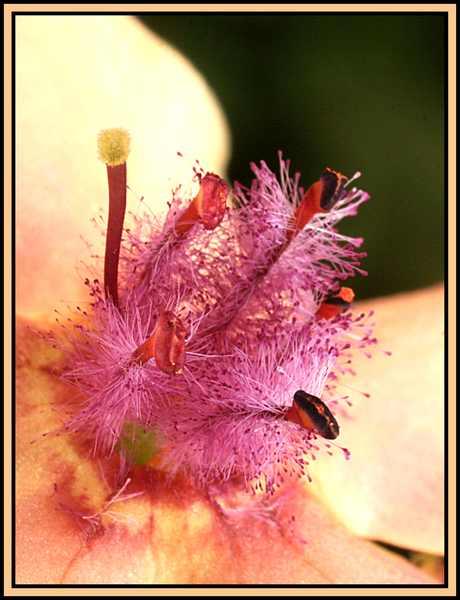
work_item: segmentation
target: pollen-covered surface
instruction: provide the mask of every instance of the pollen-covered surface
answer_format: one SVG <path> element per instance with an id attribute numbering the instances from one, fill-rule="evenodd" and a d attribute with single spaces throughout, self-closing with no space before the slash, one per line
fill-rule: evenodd
<path id="1" fill-rule="evenodd" d="M 100 132 L 98 138 L 98 153 L 101 161 L 112 167 L 125 163 L 128 157 L 130 150 L 130 137 L 128 132 L 122 128 L 112 128 Z"/>
<path id="2" fill-rule="evenodd" d="M 295 212 L 303 195 L 298 175 L 291 179 L 282 156 L 280 182 L 262 161 L 260 168 L 252 164 L 255 178 L 249 190 L 235 184 L 232 204 L 214 230 L 207 229 L 199 219 L 178 237 L 174 225 L 194 196 L 178 187 L 164 216 L 138 211 L 133 229 L 125 231 L 120 257 L 119 311 L 102 294 L 95 267 L 87 284 L 93 299 L 92 308 L 81 312 L 76 320 L 61 322 L 63 329 L 46 337 L 67 354 L 63 377 L 81 392 L 80 400 L 62 409 L 62 432 L 79 433 L 90 441 L 95 455 L 99 452 L 109 456 L 116 450 L 124 451 L 124 436 L 136 426 L 154 433 L 160 452 L 156 460 L 171 478 L 185 474 L 199 487 L 228 480 L 234 474 L 241 474 L 248 488 L 272 493 L 284 480 L 309 475 L 308 466 L 318 452 L 331 452 L 336 443 L 327 441 L 315 430 L 308 430 L 284 418 L 292 404 L 294 393 L 300 389 L 323 400 L 340 422 L 344 400 L 335 389 L 335 382 L 342 373 L 351 372 L 348 353 L 350 348 L 363 348 L 373 343 L 371 322 L 362 314 L 342 313 L 329 320 L 316 314 L 325 296 L 338 290 L 340 281 L 361 272 L 359 247 L 363 241 L 339 235 L 336 225 L 343 217 L 356 214 L 357 208 L 369 195 L 354 188 L 344 192 L 331 211 L 318 213 L 302 230 L 293 234 Z M 173 314 L 185 328 L 185 359 L 180 369 L 165 373 L 154 360 L 133 361 L 137 349 L 151 337 L 165 310 Z"/>

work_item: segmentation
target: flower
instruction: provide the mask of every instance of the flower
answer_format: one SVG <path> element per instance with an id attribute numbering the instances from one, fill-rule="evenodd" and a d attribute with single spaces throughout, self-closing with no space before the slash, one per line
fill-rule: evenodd
<path id="1" fill-rule="evenodd" d="M 155 459 L 170 475 L 187 474 L 199 487 L 225 482 L 234 475 L 242 475 L 247 487 L 273 493 L 286 477 L 307 475 L 309 462 L 322 449 L 329 453 L 340 428 L 333 414 L 344 399 L 335 393 L 333 382 L 346 370 L 347 349 L 373 345 L 372 324 L 363 322 L 364 314 L 353 316 L 341 294 L 350 299 L 354 296 L 347 287 L 339 291 L 336 281 L 355 274 L 363 255 L 355 250 L 363 241 L 341 236 L 335 226 L 345 215 L 356 214 L 358 206 L 370 197 L 355 188 L 345 191 L 348 179 L 328 169 L 305 194 L 299 186 L 300 175 L 290 178 L 289 167 L 280 154 L 281 184 L 263 161 L 260 168 L 252 164 L 255 178 L 250 189 L 235 185 L 233 205 L 225 209 L 229 186 L 215 174 L 195 172 L 201 187 L 193 200 L 176 189 L 164 220 L 149 218 L 148 213 L 135 217 L 136 228 L 126 232 L 123 245 L 114 207 L 124 206 L 125 178 L 113 180 L 119 167 L 108 167 L 110 206 L 104 274 L 106 294 L 102 294 L 98 279 L 86 281 L 94 301 L 88 324 L 71 322 L 64 344 L 52 333 L 48 338 L 68 356 L 63 377 L 83 393 L 85 401 L 64 417 L 63 432 L 79 432 L 93 440 L 94 449 L 111 455 L 115 448 L 126 454 L 125 431 L 137 426 L 156 436 Z M 121 284 L 116 290 L 118 254 L 122 259 Z M 335 309 L 326 318 L 323 306 Z M 115 229 L 118 246 L 112 242 Z"/>
<path id="2" fill-rule="evenodd" d="M 94 136 L 104 124 L 124 123 L 137 141 L 135 151 L 149 157 L 130 163 L 130 186 L 163 203 L 166 196 L 164 174 L 184 166 L 170 161 L 165 147 L 170 144 L 172 152 L 188 143 L 187 154 L 198 155 L 218 173 L 228 152 L 224 124 L 211 95 L 180 56 L 146 33 L 131 19 L 123 17 L 20 17 L 16 34 L 21 51 L 18 57 L 18 206 L 18 295 L 16 411 L 17 423 L 16 472 L 16 582 L 29 584 L 180 583 L 188 584 L 349 583 L 436 583 L 434 579 L 362 538 L 375 539 L 442 554 L 442 425 L 442 288 L 371 301 L 356 309 L 378 313 L 377 330 L 381 348 L 392 348 L 393 359 L 376 352 L 370 362 L 359 349 L 353 354 L 361 388 L 372 392 L 371 402 L 353 391 L 353 420 L 341 419 L 340 439 L 353 449 L 353 460 L 345 461 L 317 453 L 312 483 L 291 487 L 285 502 L 277 505 L 236 490 L 227 497 L 200 492 L 181 477 L 167 487 L 161 472 L 140 466 L 131 471 L 126 489 L 117 464 L 91 459 L 91 444 L 74 436 L 48 436 L 31 445 L 38 431 L 49 431 L 61 425 L 58 415 L 49 409 L 51 403 L 71 403 L 76 391 L 58 377 L 62 357 L 32 331 L 43 330 L 58 299 L 83 304 L 88 292 L 73 275 L 80 242 L 76 230 L 96 248 L 100 235 L 90 227 L 82 232 L 90 204 L 105 196 L 98 162 L 93 157 Z M 292 536 L 279 523 L 289 523 L 293 514 L 296 518 Z M 167 87 L 172 71 L 183 86 Z M 107 39 L 110 60 L 99 61 Z M 131 44 L 113 45 L 113 39 L 129 39 Z M 200 106 L 206 115 L 206 128 L 197 112 Z M 185 173 L 173 173 L 173 181 L 185 180 Z M 68 502 L 70 512 L 56 511 Z M 355 387 L 346 374 L 340 380 Z M 298 543 L 296 536 L 308 540 L 308 544 Z M 184 105 L 183 87 L 189 91 Z M 142 495 L 122 500 L 139 491 Z"/>

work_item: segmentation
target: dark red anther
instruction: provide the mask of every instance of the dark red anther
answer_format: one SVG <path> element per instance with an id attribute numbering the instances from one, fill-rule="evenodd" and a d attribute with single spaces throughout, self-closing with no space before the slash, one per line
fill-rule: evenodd
<path id="1" fill-rule="evenodd" d="M 327 439 L 336 439 L 339 434 L 339 426 L 335 418 L 325 403 L 320 399 L 302 390 L 298 390 L 294 395 L 294 399 L 293 404 L 286 414 L 285 418 L 298 424 L 305 429 L 317 431 L 323 437 Z"/>
<path id="2" fill-rule="evenodd" d="M 339 173 L 335 172 L 328 168 L 322 175 L 320 179 L 322 186 L 319 203 L 322 212 L 329 212 L 335 205 L 342 195 L 344 188 L 348 181 L 348 179 Z"/>
<path id="3" fill-rule="evenodd" d="M 344 287 L 337 292 L 326 295 L 317 311 L 316 316 L 329 320 L 333 318 L 338 314 L 344 312 L 350 308 L 354 295 L 353 289 Z"/>
<path id="4" fill-rule="evenodd" d="M 288 237 L 288 241 L 306 226 L 316 213 L 330 212 L 342 195 L 344 188 L 348 181 L 346 177 L 327 168 L 321 176 L 319 181 L 311 185 L 305 194 L 296 211 L 294 218 L 294 226 Z"/>

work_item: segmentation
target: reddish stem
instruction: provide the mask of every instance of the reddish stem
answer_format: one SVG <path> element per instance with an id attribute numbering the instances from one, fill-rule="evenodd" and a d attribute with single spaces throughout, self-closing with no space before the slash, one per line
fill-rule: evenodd
<path id="1" fill-rule="evenodd" d="M 115 307 L 119 308 L 118 299 L 118 266 L 122 233 L 126 206 L 126 195 L 127 173 L 126 162 L 114 167 L 107 165 L 107 169 L 109 192 L 109 210 L 106 243 L 104 270 L 104 286 L 106 298 L 111 297 Z"/>

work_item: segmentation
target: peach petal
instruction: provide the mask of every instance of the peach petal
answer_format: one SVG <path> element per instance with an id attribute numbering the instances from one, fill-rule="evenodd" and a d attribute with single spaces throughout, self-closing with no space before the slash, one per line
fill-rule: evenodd
<path id="1" fill-rule="evenodd" d="M 437 583 L 433 579 L 403 560 L 355 536 L 300 484 L 291 484 L 273 501 L 267 502 L 230 486 L 207 493 L 195 490 L 184 479 L 167 486 L 161 473 L 146 467 L 138 467 L 128 474 L 131 479 L 123 494 L 142 494 L 112 503 L 115 468 L 103 461 L 89 459 L 89 444 L 72 436 L 48 436 L 32 444 L 32 440 L 59 424 L 57 413 L 47 410 L 49 401 L 67 402 L 75 392 L 52 373 L 59 369 L 59 355 L 20 319 L 18 323 L 17 382 L 17 450 L 16 567 L 17 583 L 38 584 L 168 583 L 173 584 L 376 583 Z M 56 510 L 62 502 L 69 512 Z M 54 483 L 58 485 L 59 497 L 54 490 Z"/>
<path id="2" fill-rule="evenodd" d="M 374 349 L 371 360 L 357 352 L 352 364 L 358 376 L 342 378 L 340 382 L 372 395 L 368 398 L 339 386 L 339 393 L 350 395 L 353 406 L 350 410 L 351 420 L 341 419 L 341 434 L 337 441 L 351 451 L 351 459 L 345 463 L 340 457 L 320 457 L 311 467 L 313 483 L 310 488 L 352 531 L 361 536 L 428 553 L 444 554 L 444 331 L 443 312 L 444 292 L 442 284 L 429 289 L 358 303 L 357 307 L 365 312 L 375 310 L 376 327 L 374 332 L 379 341 L 377 348 L 392 351 L 392 357 Z"/>

